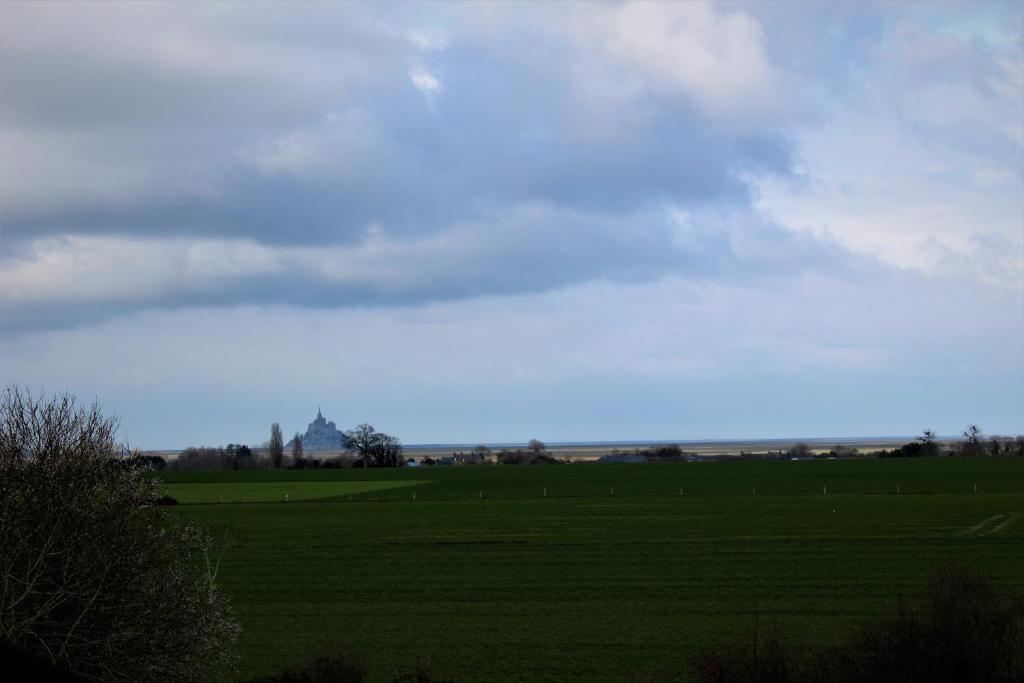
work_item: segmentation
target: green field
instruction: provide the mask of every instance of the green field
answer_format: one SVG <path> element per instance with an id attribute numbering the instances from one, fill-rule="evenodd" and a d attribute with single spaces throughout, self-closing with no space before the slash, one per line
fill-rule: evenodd
<path id="1" fill-rule="evenodd" d="M 337 646 L 364 653 L 381 680 L 428 656 L 435 670 L 465 681 L 634 680 L 643 673 L 661 679 L 685 670 L 687 657 L 702 644 L 745 636 L 757 619 L 776 623 L 798 642 L 829 643 L 850 620 L 879 612 L 899 596 L 914 597 L 929 571 L 950 560 L 983 568 L 1004 586 L 1024 591 L 1024 459 L 979 459 L 678 463 L 659 465 L 466 466 L 387 470 L 166 472 L 167 493 L 191 504 L 170 508 L 175 515 L 199 519 L 218 535 L 227 529 L 237 541 L 225 554 L 220 576 L 242 623 L 239 679 L 267 673 Z"/>
<path id="2" fill-rule="evenodd" d="M 259 503 L 337 500 L 360 494 L 427 484 L 432 482 L 420 480 L 400 481 L 238 481 L 218 483 L 170 483 L 163 485 L 164 492 L 184 504 L 209 503 Z"/>

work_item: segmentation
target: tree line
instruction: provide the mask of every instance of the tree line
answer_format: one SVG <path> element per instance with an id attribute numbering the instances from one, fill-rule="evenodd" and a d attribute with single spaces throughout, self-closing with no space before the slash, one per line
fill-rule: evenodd
<path id="1" fill-rule="evenodd" d="M 295 469 L 317 468 L 325 464 L 329 467 L 399 467 L 405 464 L 401 441 L 396 437 L 376 430 L 372 425 L 364 423 L 349 431 L 344 432 L 343 453 L 325 463 L 320 460 L 306 457 L 300 433 L 296 432 L 291 442 L 290 457 L 286 457 L 283 433 L 278 423 L 273 423 L 269 440 L 256 449 L 244 444 L 229 444 L 225 447 L 188 447 L 169 463 L 154 455 L 153 469 L 166 467 L 181 470 L 229 470 L 290 468 Z"/>

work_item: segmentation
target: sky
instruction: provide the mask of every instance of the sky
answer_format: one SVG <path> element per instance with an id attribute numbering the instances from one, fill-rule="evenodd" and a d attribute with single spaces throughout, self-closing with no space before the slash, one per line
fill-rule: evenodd
<path id="1" fill-rule="evenodd" d="M 0 5 L 0 380 L 50 394 L 68 391 L 120 418 L 122 440 L 148 450 L 267 440 L 274 421 L 288 434 L 303 430 L 319 408 L 343 429 L 367 422 L 410 443 L 718 439 L 956 434 L 975 422 L 988 434 L 1024 433 L 1024 3 L 677 2 L 673 3 L 33 3 L 7 0 Z"/>

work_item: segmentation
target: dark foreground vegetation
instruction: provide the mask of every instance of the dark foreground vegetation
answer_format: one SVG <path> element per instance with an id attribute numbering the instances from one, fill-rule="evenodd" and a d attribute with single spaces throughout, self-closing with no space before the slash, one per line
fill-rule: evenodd
<path id="1" fill-rule="evenodd" d="M 31 668 L 33 660 L 43 667 L 72 673 L 88 681 L 185 681 L 204 677 L 224 665 L 232 655 L 231 647 L 238 630 L 225 596 L 217 588 L 213 541 L 199 526 L 182 518 L 172 519 L 156 507 L 161 493 L 146 464 L 121 451 L 114 438 L 116 422 L 103 416 L 96 405 L 86 409 L 66 395 L 49 400 L 9 388 L 0 402 L 0 639 L 4 650 L 25 653 L 21 663 L 7 661 L 7 670 Z M 42 680 L 55 678 L 50 674 L 30 678 Z"/>
<path id="2" fill-rule="evenodd" d="M 709 647 L 696 655 L 692 672 L 698 683 L 860 683 L 864 681 L 914 683 L 1013 683 L 1024 679 L 1024 598 L 999 591 L 993 582 L 977 571 L 955 566 L 944 566 L 931 577 L 923 597 L 914 605 L 900 600 L 879 617 L 854 623 L 839 644 L 827 647 L 799 646 L 789 641 L 775 626 L 764 629 L 755 624 L 753 633 L 733 643 Z"/>

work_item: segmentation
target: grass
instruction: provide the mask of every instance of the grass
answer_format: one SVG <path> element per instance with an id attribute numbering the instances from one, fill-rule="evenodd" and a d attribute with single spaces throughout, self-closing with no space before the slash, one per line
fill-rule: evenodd
<path id="1" fill-rule="evenodd" d="M 1024 459 L 976 459 L 689 463 L 650 465 L 519 466 L 317 471 L 167 472 L 165 478 L 170 495 L 196 491 L 194 500 L 274 498 L 287 489 L 291 502 L 180 505 L 172 513 L 199 519 L 218 533 L 227 528 L 237 540 L 224 557 L 220 578 L 243 624 L 239 678 L 266 674 L 340 644 L 363 653 L 380 677 L 405 669 L 417 658 L 429 656 L 435 669 L 463 681 L 528 680 L 632 680 L 642 671 L 660 678 L 685 670 L 688 656 L 702 645 L 748 632 L 754 618 L 774 620 L 796 642 L 829 643 L 851 619 L 880 612 L 898 595 L 915 596 L 928 572 L 950 558 L 982 568 L 1007 587 L 1024 590 Z"/>
<path id="2" fill-rule="evenodd" d="M 431 483 L 432 482 L 419 480 L 401 481 L 283 481 L 187 483 L 167 484 L 163 486 L 164 493 L 184 504 L 207 503 L 259 503 L 338 499 L 353 495 Z"/>

